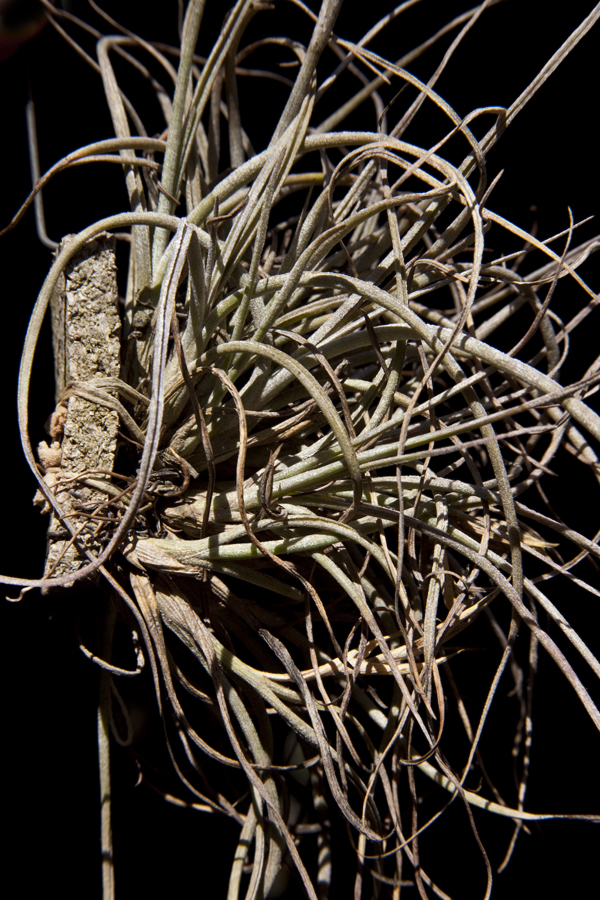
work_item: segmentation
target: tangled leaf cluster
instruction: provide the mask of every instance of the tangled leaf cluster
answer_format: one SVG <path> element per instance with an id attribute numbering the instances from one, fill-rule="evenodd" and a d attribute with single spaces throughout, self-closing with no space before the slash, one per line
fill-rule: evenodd
<path id="1" fill-rule="evenodd" d="M 21 375 L 20 417 L 26 453 L 49 505 L 80 554 L 77 568 L 37 580 L 3 579 L 53 589 L 101 572 L 117 604 L 105 622 L 103 717 L 99 745 L 106 756 L 113 707 L 120 670 L 110 651 L 115 615 L 130 623 L 140 641 L 138 670 L 150 663 L 171 757 L 187 801 L 204 811 L 220 811 L 240 823 L 240 840 L 232 859 L 228 899 L 266 897 L 283 866 L 296 868 L 308 897 L 325 897 L 332 877 L 331 830 L 345 818 L 358 862 L 355 895 L 399 896 L 409 868 L 422 896 L 442 893 L 419 862 L 418 779 L 423 775 L 439 785 L 440 808 L 453 801 L 514 819 L 516 833 L 531 814 L 524 811 L 528 750 L 522 734 L 530 719 L 531 687 L 538 644 L 555 660 L 599 731 L 600 714 L 575 668 L 578 662 L 600 677 L 599 660 L 544 592 L 544 581 L 559 575 L 599 594 L 570 570 L 585 557 L 600 557 L 597 542 L 565 524 L 534 500 L 554 458 L 568 449 L 600 479 L 593 443 L 600 440 L 600 420 L 583 399 L 600 379 L 596 362 L 579 382 L 565 386 L 559 381 L 572 333 L 597 301 L 576 270 L 598 242 L 571 248 L 575 225 L 544 243 L 492 211 L 485 155 L 535 91 L 599 16 L 593 12 L 509 109 L 481 108 L 463 120 L 435 91 L 435 83 L 454 51 L 489 3 L 464 14 L 435 37 L 454 33 L 453 42 L 428 84 L 367 48 L 379 28 L 392 28 L 398 9 L 356 44 L 334 35 L 340 0 L 323 0 L 308 47 L 286 37 L 244 44 L 245 28 L 256 13 L 269 20 L 262 2 L 237 0 L 207 59 L 194 56 L 204 3 L 190 0 L 178 50 L 127 35 L 98 36 L 97 58 L 117 137 L 75 151 L 37 182 L 36 190 L 71 164 L 121 161 L 132 209 L 94 224 L 61 246 L 31 318 Z M 69 476 L 73 491 L 88 486 L 103 495 L 80 521 L 60 510 L 56 485 L 41 474 L 27 436 L 27 381 L 41 322 L 57 280 L 85 243 L 107 231 L 129 238 L 131 249 L 123 317 L 121 377 L 69 385 L 68 394 L 118 412 L 122 437 L 114 472 L 84 470 Z M 516 745 L 523 777 L 514 806 L 471 790 L 483 725 L 519 631 L 529 631 L 531 669 L 519 687 L 522 711 Z M 252 72 L 252 53 L 282 46 L 297 67 L 284 110 L 261 153 L 251 147 L 237 81 Z M 483 614 L 504 646 L 478 722 L 470 722 L 452 679 L 452 659 L 469 645 L 469 626 Z M 165 133 L 148 139 L 134 106 L 118 84 L 111 60 L 117 53 L 145 73 L 166 115 Z M 537 249 L 548 261 L 529 273 L 484 249 L 489 229 L 504 229 L 524 242 L 519 262 Z M 420 147 L 403 139 L 408 126 L 428 103 L 444 112 L 449 128 L 434 147 Z M 443 755 L 447 704 L 458 705 L 471 749 L 458 770 Z M 550 305 L 562 277 L 588 297 L 571 321 L 562 323 Z M 386 124 L 404 97 L 385 107 L 379 92 L 388 83 L 414 90 L 394 127 Z M 375 111 L 369 131 L 343 130 L 346 117 L 367 102 Z M 331 89 L 359 83 L 325 120 L 318 106 Z M 539 620 L 551 619 L 570 644 L 571 663 Z M 166 90 L 140 61 L 148 53 L 175 85 Z M 494 346 L 495 335 L 510 318 L 516 339 L 506 350 Z M 54 9 L 51 18 L 73 43 L 74 17 Z M 445 144 L 463 139 L 465 158 L 459 165 L 445 158 Z M 314 835 L 319 848 L 316 869 L 309 871 L 302 847 Z M 511 607 L 510 629 L 504 634 L 494 611 Z M 478 140 L 479 119 L 492 127 Z M 260 76 L 283 78 L 276 68 Z"/>

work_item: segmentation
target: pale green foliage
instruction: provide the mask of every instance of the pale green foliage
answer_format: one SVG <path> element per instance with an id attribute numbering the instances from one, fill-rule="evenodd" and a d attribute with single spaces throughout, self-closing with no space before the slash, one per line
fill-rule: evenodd
<path id="1" fill-rule="evenodd" d="M 239 821 L 242 836 L 233 860 L 228 900 L 240 896 L 245 858 L 254 862 L 246 897 L 266 897 L 287 855 L 299 871 L 308 897 L 326 897 L 331 875 L 327 803 L 333 800 L 356 834 L 358 897 L 366 868 L 399 884 L 374 882 L 381 894 L 400 895 L 401 855 L 406 855 L 422 892 L 430 881 L 416 860 L 418 820 L 413 766 L 440 785 L 440 807 L 453 797 L 519 821 L 541 817 L 524 811 L 525 775 L 515 803 L 490 802 L 465 787 L 489 708 L 519 628 L 530 630 L 532 671 L 538 642 L 556 662 L 600 731 L 600 714 L 572 665 L 537 620 L 543 609 L 572 644 L 574 658 L 600 676 L 600 663 L 527 571 L 532 557 L 551 574 L 570 575 L 564 562 L 570 549 L 600 557 L 596 543 L 516 499 L 546 471 L 555 454 L 574 446 L 600 479 L 599 463 L 585 435 L 600 441 L 600 419 L 581 399 L 598 380 L 597 372 L 566 388 L 559 382 L 568 331 L 548 306 L 562 276 L 594 298 L 575 270 L 593 246 L 570 249 L 572 225 L 562 255 L 492 212 L 484 157 L 501 133 L 599 15 L 596 10 L 509 109 L 478 110 L 463 121 L 435 92 L 436 77 L 487 4 L 457 20 L 450 50 L 428 85 L 368 49 L 331 36 L 339 3 L 325 0 L 309 47 L 288 41 L 299 68 L 277 126 L 259 154 L 250 148 L 235 82 L 243 65 L 244 28 L 262 4 L 241 0 L 234 6 L 206 63 L 193 58 L 204 4 L 191 0 L 186 14 L 174 99 L 159 91 L 168 126 L 166 141 L 131 135 L 132 116 L 110 64 L 121 39 L 102 38 L 98 58 L 117 137 L 79 150 L 47 176 L 75 160 L 121 153 L 132 210 L 91 225 L 56 259 L 33 313 L 21 376 L 20 414 L 25 450 L 37 473 L 27 435 L 27 388 L 35 344 L 53 285 L 76 247 L 100 231 L 130 229 L 132 242 L 123 332 L 126 347 L 121 376 L 122 426 L 138 444 L 131 495 L 121 496 L 121 482 L 105 480 L 115 519 L 105 525 L 103 553 L 71 580 L 119 555 L 131 589 L 106 574 L 143 641 L 163 710 L 174 713 L 179 729 L 167 728 L 173 762 L 198 809 L 219 810 Z M 443 703 L 455 703 L 446 673 L 470 623 L 501 605 L 512 605 L 511 627 L 478 725 L 464 720 L 471 750 L 460 771 L 452 771 L 443 754 Z M 386 80 L 418 88 L 417 99 L 388 132 L 342 130 L 345 118 L 365 100 L 383 108 L 377 92 Z M 484 258 L 485 234 L 491 226 L 508 230 L 547 256 L 547 265 L 528 275 L 516 274 L 505 259 Z M 448 134 L 432 148 L 404 142 L 404 129 L 423 104 L 435 103 L 448 117 Z M 348 65 L 373 79 L 317 128 L 315 107 Z M 522 307 L 531 310 L 523 339 L 508 352 L 493 347 L 495 331 Z M 319 871 L 305 870 L 300 836 L 307 821 L 319 832 Z M 221 764 L 243 770 L 249 792 L 241 800 L 218 775 Z M 457 167 L 444 158 L 444 143 L 458 133 L 465 139 L 465 160 Z M 279 794 L 281 776 L 303 811 L 290 818 Z M 528 363 L 517 357 L 537 331 L 543 347 Z M 189 723 L 188 707 L 206 707 L 207 731 Z M 495 122 L 480 142 L 471 129 L 484 114 Z M 141 175 L 163 153 L 161 184 Z M 230 146 L 219 150 L 221 117 L 225 116 Z M 172 73 L 163 49 L 151 47 L 152 55 Z M 324 73 L 338 68 L 321 84 L 315 74 L 322 55 Z M 527 750 L 518 745 L 521 770 L 528 769 Z M 193 778 L 182 771 L 183 760 L 199 768 Z M 189 488 L 177 495 L 177 470 Z M 230 171 L 218 172 L 229 152 Z M 210 782 L 199 773 L 210 762 Z"/>

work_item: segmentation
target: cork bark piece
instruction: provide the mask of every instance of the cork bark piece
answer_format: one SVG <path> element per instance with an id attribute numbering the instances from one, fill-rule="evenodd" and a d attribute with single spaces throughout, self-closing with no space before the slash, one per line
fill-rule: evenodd
<path id="1" fill-rule="evenodd" d="M 85 382 L 94 379 L 98 388 L 98 379 L 118 377 L 120 372 L 120 320 L 118 306 L 114 236 L 103 234 L 86 243 L 71 261 L 57 284 L 51 305 L 57 408 L 52 418 L 53 454 L 40 446 L 40 461 L 44 464 L 43 455 L 52 462 L 60 461 L 58 466 L 46 466 L 46 481 L 53 485 L 59 504 L 78 530 L 82 525 L 81 537 L 87 547 L 98 553 L 99 544 L 95 534 L 99 521 L 82 516 L 80 512 L 92 513 L 95 507 L 107 499 L 106 494 L 85 485 L 73 475 L 99 469 L 113 471 L 117 442 L 118 416 L 115 411 L 76 396 L 63 400 L 65 389 L 74 382 Z M 49 526 L 45 577 L 67 574 L 80 568 L 87 560 L 77 546 L 62 538 L 65 530 L 53 512 Z M 74 238 L 64 238 L 60 250 Z M 96 480 L 103 478 L 96 473 Z"/>

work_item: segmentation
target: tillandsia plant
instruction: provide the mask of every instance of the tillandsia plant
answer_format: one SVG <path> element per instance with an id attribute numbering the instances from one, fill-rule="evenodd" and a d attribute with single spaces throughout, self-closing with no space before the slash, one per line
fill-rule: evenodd
<path id="1" fill-rule="evenodd" d="M 19 380 L 19 419 L 25 455 L 39 483 L 38 505 L 51 516 L 45 574 L 38 579 L 3 576 L 2 582 L 47 591 L 103 582 L 107 594 L 96 643 L 83 649 L 102 669 L 98 725 L 101 776 L 104 897 L 113 896 L 109 753 L 111 741 L 136 745 L 121 682 L 150 668 L 170 758 L 182 791 L 176 796 L 140 761 L 141 775 L 169 800 L 229 817 L 239 826 L 239 843 L 232 847 L 228 899 L 268 897 L 294 871 L 309 898 L 326 898 L 340 862 L 330 848 L 345 835 L 355 863 L 354 897 L 400 897 L 402 886 L 415 884 L 421 897 L 447 896 L 428 874 L 418 843 L 426 829 L 443 829 L 447 806 L 462 804 L 487 868 L 487 898 L 493 873 L 471 810 L 514 820 L 508 857 L 525 822 L 562 816 L 525 811 L 534 680 L 539 648 L 553 660 L 599 731 L 600 713 L 582 679 L 600 675 L 597 657 L 544 590 L 553 577 L 600 594 L 571 570 L 584 559 L 600 557 L 598 544 L 542 506 L 545 479 L 555 458 L 568 451 L 599 480 L 600 418 L 584 401 L 600 380 L 597 359 L 574 384 L 560 382 L 571 335 L 596 304 L 596 295 L 577 272 L 599 241 L 577 245 L 575 221 L 543 241 L 494 213 L 485 157 L 525 105 L 600 16 L 598 5 L 508 109 L 488 106 L 461 118 L 435 90 L 444 68 L 491 3 L 468 10 L 396 62 L 368 47 L 380 31 L 393 28 L 412 1 L 395 8 L 356 42 L 335 32 L 341 0 L 324 0 L 317 10 L 293 1 L 313 25 L 309 43 L 269 34 L 269 3 L 240 0 L 224 15 L 221 30 L 207 58 L 196 55 L 205 2 L 190 0 L 181 21 L 180 47 L 142 40 L 105 16 L 114 34 L 95 33 L 98 69 L 117 135 L 76 150 L 37 180 L 27 208 L 51 179 L 70 166 L 103 162 L 122 164 L 130 207 L 62 240 L 30 319 Z M 506 801 L 488 777 L 478 745 L 507 666 L 521 707 L 513 746 L 518 783 L 514 802 Z M 57 392 L 47 440 L 34 450 L 29 440 L 28 397 L 34 352 L 48 306 L 52 311 Z M 452 672 L 480 619 L 500 642 L 498 664 L 476 721 L 469 716 Z M 238 80 L 256 76 L 284 81 L 288 93 L 264 148 L 253 148 L 244 123 L 253 113 L 239 101 Z M 127 65 L 145 77 L 164 111 L 164 132 L 149 138 L 126 83 Z M 428 107 L 442 113 L 446 124 L 432 145 L 407 140 Z M 444 724 L 453 709 L 469 742 L 465 757 L 448 761 Z M 91 28 L 47 1 L 47 17 L 79 53 L 78 28 Z M 446 51 L 426 84 L 406 68 L 437 41 Z M 552 309 L 553 297 L 565 284 L 583 300 L 566 323 Z M 517 253 L 498 257 L 485 246 L 488 235 L 502 230 L 522 242 Z M 114 242 L 129 248 L 125 296 L 119 304 Z M 426 781 L 435 789 L 436 809 L 423 816 L 419 798 Z M 518 633 L 530 644 L 525 672 L 512 653 Z M 497 347 L 495 337 L 511 319 L 511 344 Z M 134 653 L 130 658 L 116 634 L 128 626 Z M 246 29 L 262 19 L 263 36 L 248 43 Z M 525 264 L 534 250 L 546 260 L 531 271 Z"/>

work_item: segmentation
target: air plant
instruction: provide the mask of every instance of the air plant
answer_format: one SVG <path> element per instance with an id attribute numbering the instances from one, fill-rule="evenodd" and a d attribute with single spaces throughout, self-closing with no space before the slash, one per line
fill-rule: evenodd
<path id="1" fill-rule="evenodd" d="M 107 595 L 98 644 L 86 651 L 102 669 L 98 730 L 103 798 L 110 794 L 110 732 L 123 744 L 134 741 L 118 682 L 149 667 L 182 800 L 202 813 L 222 813 L 240 825 L 239 844 L 232 848 L 228 900 L 267 897 L 281 871 L 296 870 L 308 898 L 327 897 L 336 860 L 331 854 L 332 830 L 346 826 L 356 862 L 355 896 L 398 896 L 408 879 L 423 896 L 442 895 L 419 855 L 419 834 L 443 826 L 446 806 L 462 803 L 478 841 L 472 808 L 514 820 L 512 847 L 524 823 L 554 816 L 525 811 L 533 685 L 539 646 L 555 662 L 599 731 L 600 713 L 577 671 L 588 667 L 600 678 L 600 662 L 544 591 L 544 581 L 558 576 L 599 595 L 571 570 L 579 561 L 600 556 L 597 544 L 541 506 L 544 480 L 555 457 L 569 451 L 600 480 L 595 444 L 600 438 L 600 418 L 584 401 L 600 380 L 596 361 L 575 384 L 560 383 L 571 331 L 585 321 L 597 298 L 577 272 L 599 241 L 572 247 L 576 224 L 543 241 L 493 212 L 485 157 L 537 90 L 600 16 L 597 6 L 509 108 L 487 107 L 462 118 L 435 92 L 443 68 L 490 2 L 462 14 L 426 43 L 454 37 L 427 84 L 409 73 L 425 44 L 395 63 L 368 49 L 378 30 L 393 28 L 405 2 L 354 43 L 334 33 L 341 0 L 324 0 L 317 14 L 296 2 L 315 24 L 308 47 L 290 37 L 244 42 L 252 17 L 268 19 L 266 2 L 239 0 L 228 13 L 208 58 L 195 56 L 204 2 L 189 0 L 178 49 L 130 35 L 97 36 L 97 63 L 117 136 L 76 150 L 39 179 L 24 211 L 50 179 L 76 163 L 117 161 L 122 165 L 131 207 L 63 240 L 34 307 L 24 347 L 19 386 L 19 418 L 24 451 L 39 486 L 38 504 L 52 516 L 43 578 L 2 577 L 2 582 L 46 591 L 103 581 Z M 500 681 L 510 663 L 521 711 L 514 747 L 520 782 L 514 803 L 476 785 L 487 776 L 478 745 Z M 477 620 L 485 620 L 503 646 L 478 722 L 470 720 L 451 672 Z M 58 388 L 49 439 L 35 453 L 28 436 L 29 381 L 40 327 L 51 305 Z M 252 148 L 236 82 L 249 74 L 259 52 L 262 77 L 285 79 L 290 94 L 263 149 Z M 112 66 L 117 54 L 145 75 L 165 114 L 165 131 L 151 139 Z M 446 116 L 447 127 L 432 146 L 410 143 L 405 132 L 431 104 Z M 469 743 L 466 758 L 449 763 L 444 732 L 447 706 L 459 711 Z M 550 306 L 563 278 L 585 303 L 565 324 Z M 110 804 L 102 802 L 104 897 L 113 893 Z M 496 258 L 486 247 L 487 234 L 503 230 L 523 243 L 517 254 Z M 124 303 L 119 309 L 114 240 L 130 246 Z M 137 663 L 129 666 L 112 647 L 116 627 L 129 626 Z M 48 17 L 83 54 L 71 33 L 81 22 L 47 3 Z M 427 780 L 436 787 L 437 811 L 423 821 L 419 807 L 420 784 Z M 518 633 L 529 635 L 528 670 L 523 673 L 512 653 Z M 344 101 L 325 117 L 320 111 L 330 92 L 345 89 Z M 532 250 L 547 260 L 525 275 L 520 271 Z M 174 802 L 178 802 L 140 762 L 142 777 Z M 296 69 L 264 65 L 272 48 Z M 570 643 L 567 655 L 543 623 L 547 619 Z M 344 129 L 356 110 L 364 111 L 364 130 Z M 307 862 L 303 844 L 317 835 L 315 864 Z M 494 340 L 510 318 L 511 346 Z M 462 163 L 445 151 L 463 141 Z M 152 73 L 158 65 L 173 88 L 164 87 Z"/>

